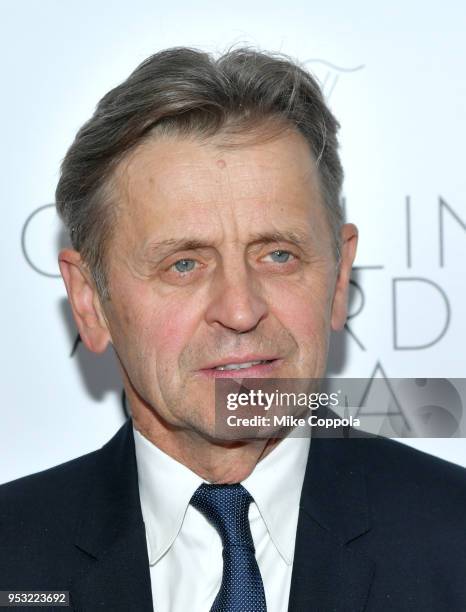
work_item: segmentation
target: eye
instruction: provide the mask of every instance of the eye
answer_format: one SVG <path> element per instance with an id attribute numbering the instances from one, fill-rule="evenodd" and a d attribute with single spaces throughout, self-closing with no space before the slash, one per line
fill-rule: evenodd
<path id="1" fill-rule="evenodd" d="M 283 250 L 276 250 L 272 252 L 267 255 L 272 257 L 274 262 L 277 263 L 286 263 L 290 261 L 290 257 L 295 259 L 295 257 L 291 252 Z"/>
<path id="2" fill-rule="evenodd" d="M 194 269 L 195 261 L 191 259 L 180 259 L 171 266 L 173 269 L 174 267 L 176 271 L 180 273 L 184 273 L 192 271 Z"/>

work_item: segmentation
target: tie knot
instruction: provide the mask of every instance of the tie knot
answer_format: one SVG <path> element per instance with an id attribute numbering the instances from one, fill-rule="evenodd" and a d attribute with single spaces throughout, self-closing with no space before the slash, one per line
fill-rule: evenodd
<path id="1" fill-rule="evenodd" d="M 254 548 L 248 517 L 249 506 L 253 499 L 246 489 L 241 484 L 225 485 L 217 485 L 201 484 L 189 502 L 211 522 L 221 537 L 223 545 L 250 546 Z"/>

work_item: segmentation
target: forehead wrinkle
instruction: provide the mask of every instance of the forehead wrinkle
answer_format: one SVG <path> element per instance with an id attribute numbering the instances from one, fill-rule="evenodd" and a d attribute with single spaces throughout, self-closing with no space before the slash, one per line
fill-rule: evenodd
<path id="1" fill-rule="evenodd" d="M 290 242 L 304 248 L 310 244 L 313 238 L 309 229 L 301 226 L 291 226 L 281 229 L 276 225 L 269 229 L 265 229 L 261 231 L 255 231 L 247 235 L 246 240 L 241 240 L 238 236 L 228 241 L 234 244 L 243 244 L 247 247 L 260 243 L 283 242 Z M 224 236 L 221 238 L 195 236 L 189 237 L 171 238 L 159 240 L 151 238 L 145 241 L 141 251 L 144 256 L 150 257 L 166 251 L 187 250 L 193 250 L 207 248 L 217 248 L 222 244 Z"/>
<path id="2" fill-rule="evenodd" d="M 190 208 L 216 204 L 210 211 L 209 227 L 213 226 L 213 217 L 217 222 L 220 230 L 239 236 L 238 224 L 242 221 L 235 212 L 236 202 L 250 200 L 252 206 L 247 209 L 253 213 L 253 223 L 262 220 L 269 204 L 280 206 L 285 212 L 287 203 L 297 195 L 302 198 L 298 185 L 308 184 L 310 198 L 320 191 L 317 183 L 313 178 L 317 171 L 313 157 L 306 144 L 306 148 L 309 152 L 309 164 L 301 155 L 297 157 L 298 165 L 293 162 L 300 149 L 299 143 L 291 148 L 291 153 L 278 165 L 273 151 L 266 151 L 260 160 L 255 160 L 253 152 L 251 160 L 240 151 L 226 155 L 229 164 L 224 170 L 216 167 L 215 161 L 218 157 L 218 147 L 206 146 L 213 143 L 203 142 L 207 156 L 199 161 L 192 157 L 186 161 L 176 156 L 181 142 L 176 140 L 160 142 L 161 148 L 154 148 L 155 142 L 144 144 L 128 154 L 122 161 L 119 168 L 120 187 L 128 202 L 136 204 L 139 199 L 144 203 L 148 192 L 138 189 L 141 179 L 150 187 L 149 200 L 168 197 L 167 204 L 174 201 Z M 125 206 L 129 216 L 139 217 L 138 206 Z M 286 170 L 290 165 L 293 169 L 294 180 L 288 180 Z M 309 230 L 312 235 L 318 229 L 310 218 Z M 176 186 L 173 190 L 173 174 L 177 174 Z M 139 162 L 143 164 L 133 172 L 134 164 Z M 152 157 L 144 159 L 146 150 Z M 180 175 L 184 189 L 180 189 Z M 157 155 L 157 149 L 165 155 Z M 194 209 L 194 215 L 201 211 Z M 239 210 L 246 215 L 247 210 Z M 153 165 L 154 173 L 149 169 Z M 188 154 L 193 152 L 188 148 Z M 176 145 L 170 149 L 171 144 Z"/>
<path id="3" fill-rule="evenodd" d="M 269 201 L 275 191 L 276 179 L 273 174 L 267 178 L 252 165 L 245 163 L 239 163 L 235 165 L 233 177 L 228 167 L 225 171 L 227 175 L 227 182 L 229 190 L 229 196 L 237 197 L 241 199 L 251 199 L 264 198 Z"/>
<path id="4" fill-rule="evenodd" d="M 237 158 L 236 151 L 241 155 L 244 148 L 251 150 L 262 145 L 259 141 L 255 147 L 247 144 L 229 152 L 223 151 L 229 159 L 227 167 L 221 171 L 212 159 L 212 166 L 192 159 L 183 162 L 169 153 L 162 157 L 162 164 L 156 166 L 155 180 L 152 171 L 147 172 L 147 166 L 154 164 L 154 160 L 147 160 L 145 173 L 150 176 L 148 181 L 152 189 L 157 188 L 157 196 L 172 196 L 173 173 L 177 175 L 177 200 L 184 204 L 204 203 L 211 204 L 219 199 L 225 201 L 232 196 L 248 199 L 256 197 L 269 199 L 276 196 L 277 189 L 283 181 L 278 180 L 283 176 L 283 164 L 274 164 L 274 154 L 270 152 L 270 160 L 259 165 L 256 172 L 255 164 L 245 162 Z M 179 146 L 179 139 L 173 138 L 163 138 L 159 141 L 153 140 L 143 143 L 133 151 L 129 153 L 119 166 L 122 191 L 127 200 L 134 200 L 140 176 L 133 176 L 132 169 L 134 163 L 140 161 L 139 157 L 159 143 L 163 148 L 172 145 Z M 214 149 L 214 158 L 218 158 L 218 150 L 224 148 L 214 141 L 198 142 L 194 140 L 185 144 L 203 145 L 207 151 Z M 311 163 L 304 170 L 300 178 L 307 183 L 312 183 L 315 163 Z M 221 193 L 212 193 L 210 197 L 206 197 L 205 191 L 212 187 L 212 192 L 215 184 Z M 234 185 L 238 193 L 233 192 L 232 170 L 235 173 Z M 167 162 L 171 157 L 175 157 L 175 165 Z M 260 169 L 265 169 L 268 176 L 264 176 Z M 199 178 L 203 188 L 199 192 Z M 310 162 L 314 161 L 309 151 Z M 285 186 L 288 193 L 290 184 Z M 294 165 L 292 159 L 289 163 Z"/>
<path id="5" fill-rule="evenodd" d="M 158 165 L 156 160 L 151 159 L 145 160 L 137 159 L 128 160 L 120 172 L 120 180 L 121 190 L 127 201 L 133 205 L 126 207 L 129 215 L 137 203 L 158 202 L 165 204 L 171 202 L 176 202 L 182 205 L 194 206 L 214 203 L 217 199 L 214 192 L 214 182 L 211 177 L 212 171 L 201 163 L 187 161 L 173 165 L 162 164 Z M 195 172 L 184 172 L 185 167 L 190 171 L 194 165 Z M 134 163 L 142 164 L 134 171 Z M 174 182 L 176 176 L 176 189 L 173 188 Z M 198 185 L 201 179 L 202 186 Z"/>
<path id="6" fill-rule="evenodd" d="M 269 161 L 257 163 L 254 159 L 251 163 L 244 162 L 242 158 L 229 160 L 228 167 L 222 171 L 228 178 L 229 191 L 241 199 L 254 199 L 261 198 L 268 203 L 283 196 L 287 199 L 299 189 L 299 184 L 311 188 L 310 195 L 315 196 L 318 183 L 315 178 L 318 173 L 312 153 L 305 142 L 306 149 L 309 153 L 308 163 L 303 164 L 304 159 L 300 156 L 298 165 L 295 159 L 290 158 L 286 165 L 282 159 L 278 165 L 272 151 L 269 155 Z M 294 178 L 293 182 L 286 180 L 288 175 L 287 168 L 293 168 L 294 173 L 299 170 L 298 176 Z M 237 190 L 236 194 L 233 190 L 233 186 Z M 283 194 L 279 195 L 281 190 Z"/>

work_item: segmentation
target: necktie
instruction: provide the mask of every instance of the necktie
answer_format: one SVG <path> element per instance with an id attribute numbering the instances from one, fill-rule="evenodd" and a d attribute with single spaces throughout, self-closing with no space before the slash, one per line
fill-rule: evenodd
<path id="1" fill-rule="evenodd" d="M 265 596 L 261 574 L 255 556 L 255 550 L 249 524 L 248 512 L 252 497 L 241 484 L 225 485 L 214 485 L 202 484 L 195 492 L 190 503 L 202 513 L 211 522 L 218 532 L 222 540 L 223 546 L 223 573 L 221 587 L 211 608 L 211 612 L 266 612 L 266 605 Z"/>

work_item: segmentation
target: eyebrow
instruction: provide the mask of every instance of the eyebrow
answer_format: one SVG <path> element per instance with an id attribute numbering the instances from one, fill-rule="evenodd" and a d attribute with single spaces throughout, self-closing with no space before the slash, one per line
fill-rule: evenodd
<path id="1" fill-rule="evenodd" d="M 172 252 L 194 250 L 214 247 L 214 243 L 198 239 L 189 239 L 184 238 L 180 239 L 170 239 L 159 241 L 151 241 L 143 252 L 149 257 L 159 256 L 167 252 Z M 299 230 L 288 230 L 284 231 L 277 230 L 265 232 L 256 232 L 251 235 L 248 245 L 267 244 L 277 242 L 288 242 L 294 244 L 299 247 L 304 247 L 310 244 L 311 240 L 310 233 Z"/>
<path id="2" fill-rule="evenodd" d="M 289 242 L 294 244 L 297 246 L 307 246 L 311 241 L 311 233 L 300 230 L 283 230 L 285 231 L 276 230 L 269 232 L 262 232 L 256 233 L 251 236 L 250 244 L 280 242 Z"/>

